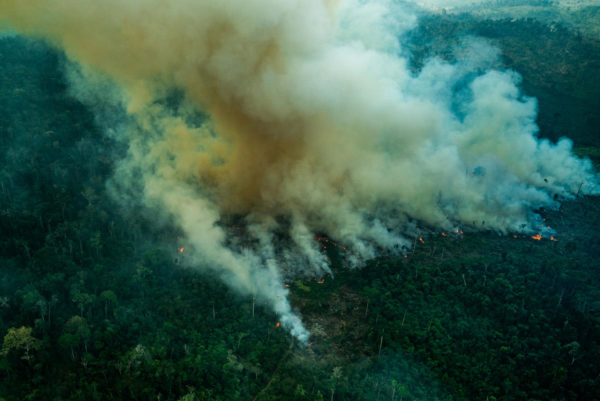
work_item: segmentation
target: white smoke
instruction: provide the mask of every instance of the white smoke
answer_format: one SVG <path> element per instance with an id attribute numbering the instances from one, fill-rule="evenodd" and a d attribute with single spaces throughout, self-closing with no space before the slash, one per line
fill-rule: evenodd
<path id="1" fill-rule="evenodd" d="M 235 289 L 267 301 L 280 316 L 282 324 L 303 342 L 309 335 L 289 304 L 282 277 L 300 273 L 320 276 L 331 272 L 328 261 L 314 237 L 322 232 L 347 248 L 346 261 L 354 266 L 382 251 L 397 251 L 410 244 L 416 220 L 423 227 L 448 230 L 458 226 L 502 232 L 537 231 L 536 208 L 557 206 L 557 200 L 570 199 L 577 193 L 598 194 L 597 181 L 589 161 L 573 157 L 569 139 L 554 145 L 536 138 L 536 100 L 520 94 L 516 72 L 496 70 L 498 51 L 478 40 L 466 40 L 456 64 L 432 59 L 416 74 L 412 73 L 398 35 L 415 26 L 416 17 L 392 1 L 278 0 L 221 1 L 181 0 L 116 1 L 66 0 L 58 3 L 48 0 L 6 0 L 0 4 L 0 13 L 14 30 L 51 40 L 84 67 L 85 77 L 105 74 L 119 86 L 131 121 L 121 126 L 117 134 L 128 139 L 130 152 L 116 173 L 117 188 L 140 185 L 140 200 L 164 211 L 186 234 L 193 265 L 215 271 Z M 173 88 L 184 92 L 185 100 L 176 110 L 158 102 Z M 235 215 L 245 220 L 244 236 L 234 235 L 221 222 Z M 89 98 L 102 80 L 88 78 L 77 86 Z M 192 115 L 199 110 L 210 117 L 200 123 Z"/>

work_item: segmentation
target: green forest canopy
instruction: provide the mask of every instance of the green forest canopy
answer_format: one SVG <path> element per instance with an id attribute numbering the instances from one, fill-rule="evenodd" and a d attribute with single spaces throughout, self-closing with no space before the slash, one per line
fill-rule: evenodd
<path id="1" fill-rule="evenodd" d="M 407 258 L 377 258 L 362 269 L 349 271 L 340 266 L 340 249 L 329 245 L 327 252 L 334 263 L 335 277 L 322 283 L 305 279 L 289 283 L 293 302 L 313 334 L 309 347 L 298 347 L 286 332 L 276 326 L 276 315 L 247 297 L 240 297 L 209 276 L 181 267 L 175 228 L 166 226 L 157 227 L 143 210 L 121 210 L 108 196 L 105 186 L 117 158 L 125 152 L 124 146 L 101 132 L 91 111 L 68 94 L 63 71 L 64 57 L 42 43 L 14 37 L 0 38 L 0 299 L 0 396 L 7 400 L 150 400 L 308 400 L 331 399 L 358 400 L 400 399 L 439 400 L 559 400 L 600 399 L 600 351 L 599 224 L 600 202 L 595 198 L 583 198 L 542 214 L 557 232 L 557 242 L 491 234 L 434 234 L 417 243 Z M 451 59 L 448 44 L 465 33 L 484 35 L 502 48 L 504 64 L 522 73 L 525 92 L 538 98 L 540 134 L 554 139 L 565 134 L 574 139 L 581 152 L 597 158 L 599 146 L 598 43 L 566 30 L 530 21 L 482 21 L 465 16 L 427 17 L 419 29 L 411 32 L 414 69 L 432 53 Z"/>

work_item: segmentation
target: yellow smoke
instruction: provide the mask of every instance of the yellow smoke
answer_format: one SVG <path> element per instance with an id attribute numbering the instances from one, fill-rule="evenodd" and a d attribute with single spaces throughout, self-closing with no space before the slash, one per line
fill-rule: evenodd
<path id="1" fill-rule="evenodd" d="M 409 219 L 448 230 L 460 225 L 502 231 L 532 230 L 535 207 L 556 205 L 552 196 L 571 197 L 582 184 L 584 193 L 597 193 L 597 182 L 589 162 L 572 157 L 569 141 L 554 145 L 535 139 L 535 101 L 520 95 L 514 74 L 495 71 L 479 73 L 497 54 L 486 45 L 471 43 L 477 57 L 452 65 L 433 59 L 417 76 L 409 71 L 397 39 L 398 30 L 409 28 L 414 18 L 389 1 L 327 0 L 5 0 L 0 3 L 0 18 L 20 33 L 44 39 L 63 49 L 72 60 L 96 74 L 106 76 L 124 90 L 127 111 L 136 121 L 122 133 L 130 139 L 130 154 L 121 171 L 141 170 L 146 201 L 164 209 L 186 233 L 197 257 L 240 291 L 262 295 L 282 317 L 282 323 L 301 339 L 307 335 L 285 299 L 287 292 L 280 284 L 282 269 L 307 269 L 322 275 L 329 267 L 313 238 L 320 231 L 349 246 L 349 261 L 356 263 L 375 255 L 375 249 L 405 246 Z M 242 215 L 259 246 L 251 250 L 226 246 L 227 233 L 217 225 L 224 215 Z M 289 219 L 290 250 L 274 249 L 272 236 L 282 215 Z M 174 111 L 158 102 L 173 88 L 184 92 L 186 106 Z M 455 97 L 453 84 L 469 75 L 469 96 Z M 210 118 L 199 125 L 189 123 L 189 110 L 205 112 Z M 462 116 L 454 112 L 460 98 Z"/>

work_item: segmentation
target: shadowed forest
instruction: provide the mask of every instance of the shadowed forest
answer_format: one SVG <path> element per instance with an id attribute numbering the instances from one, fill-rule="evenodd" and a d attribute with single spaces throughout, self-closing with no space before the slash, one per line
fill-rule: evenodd
<path id="1" fill-rule="evenodd" d="M 555 210 L 541 210 L 545 223 L 557 232 L 552 239 L 494 233 L 424 231 L 405 256 L 375 258 L 359 269 L 346 269 L 343 260 L 344 248 L 326 237 L 318 238 L 333 267 L 334 277 L 290 280 L 290 300 L 311 334 L 308 346 L 300 346 L 278 323 L 278 316 L 254 298 L 241 296 L 207 273 L 184 267 L 186 254 L 179 229 L 139 208 L 125 209 L 109 195 L 107 187 L 118 160 L 126 154 L 126 145 L 104 131 L 93 112 L 70 94 L 65 74 L 66 56 L 46 44 L 16 36 L 0 37 L 0 328 L 0 400 L 570 400 L 600 400 L 600 199 L 581 196 Z M 482 36 L 500 48 L 503 66 L 521 73 L 523 92 L 538 99 L 540 136 L 556 141 L 561 136 L 571 137 L 577 154 L 591 158 L 597 168 L 600 156 L 600 41 L 558 24 L 551 25 L 531 19 L 483 19 L 461 14 L 423 16 L 418 27 L 408 32 L 412 69 L 417 72 L 432 55 L 453 61 L 453 48 L 466 36 Z"/>

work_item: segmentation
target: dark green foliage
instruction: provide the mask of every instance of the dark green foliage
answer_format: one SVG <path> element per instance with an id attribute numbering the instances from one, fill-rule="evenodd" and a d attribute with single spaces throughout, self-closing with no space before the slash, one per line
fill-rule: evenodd
<path id="1" fill-rule="evenodd" d="M 501 49 L 503 67 L 517 71 L 523 77 L 522 86 L 525 94 L 537 98 L 539 107 L 538 124 L 540 128 L 540 136 L 555 140 L 561 137 L 570 137 L 576 144 L 586 146 L 597 146 L 600 133 L 600 81 L 596 78 L 600 69 L 600 42 L 596 39 L 584 36 L 557 23 L 548 25 L 533 19 L 521 19 L 483 20 L 467 14 L 460 15 L 430 16 L 422 17 L 418 28 L 408 33 L 409 49 L 413 55 L 412 66 L 417 71 L 429 57 L 437 56 L 449 60 L 455 59 L 455 47 L 460 46 L 461 40 L 468 36 L 483 37 Z"/>
<path id="2" fill-rule="evenodd" d="M 369 297 L 371 306 L 370 337 L 373 344 L 383 332 L 385 344 L 392 350 L 408 352 L 425 363 L 440 380 L 440 385 L 456 399 L 484 399 L 490 395 L 500 399 L 579 399 L 583 393 L 593 400 L 600 397 L 597 384 L 600 329 L 599 311 L 590 306 L 600 295 L 600 290 L 594 285 L 599 279 L 597 259 L 589 253 L 569 251 L 568 244 L 546 241 L 541 243 L 529 238 L 498 238 L 493 234 L 479 235 L 471 234 L 462 239 L 432 238 L 408 259 L 375 262 L 361 274 L 372 278 L 371 284 L 364 286 L 362 292 Z"/>
<path id="3" fill-rule="evenodd" d="M 282 330 L 274 330 L 275 318 L 260 308 L 252 319 L 248 302 L 232 294 L 218 281 L 181 268 L 173 252 L 140 244 L 141 227 L 148 223 L 140 216 L 120 216 L 117 206 L 107 197 L 104 184 L 110 176 L 113 162 L 123 152 L 118 144 L 108 140 L 97 127 L 89 110 L 68 96 L 62 73 L 63 58 L 42 44 L 18 38 L 0 38 L 3 82 L 0 101 L 7 106 L 0 110 L 2 124 L 0 216 L 0 332 L 3 338 L 22 326 L 36 346 L 27 351 L 21 346 L 8 347 L 0 365 L 0 392 L 6 399 L 148 399 L 152 398 L 177 399 L 194 388 L 195 395 L 213 394 L 215 399 L 234 399 L 236 395 L 256 392 L 275 365 L 288 340 Z M 9 338 L 3 344 L 16 343 Z"/>
<path id="4" fill-rule="evenodd" d="M 296 345 L 283 329 L 275 327 L 276 317 L 259 303 L 252 314 L 252 299 L 238 296 L 212 277 L 182 267 L 177 230 L 169 226 L 158 229 L 138 210 L 123 211 L 106 193 L 105 183 L 112 175 L 115 161 L 124 154 L 123 145 L 103 135 L 91 111 L 68 95 L 63 71 L 64 57 L 40 43 L 13 37 L 0 39 L 0 337 L 0 399 L 13 400 L 387 400 L 555 400 L 599 399 L 600 321 L 600 245 L 597 234 L 600 217 L 599 200 L 585 198 L 543 215 L 559 234 L 556 242 L 488 233 L 426 237 L 407 258 L 382 258 L 370 261 L 363 270 L 348 271 L 342 267 L 342 248 L 327 247 L 336 275 L 322 282 L 302 280 L 289 283 L 292 301 L 313 335 L 307 348 Z M 503 21 L 490 22 L 437 17 L 426 22 L 414 34 L 415 69 L 429 53 L 453 57 L 435 39 L 471 31 L 495 39 L 505 51 L 505 64 L 523 73 L 526 93 L 540 96 L 540 122 L 542 134 L 553 138 L 565 123 L 552 119 L 554 94 L 571 93 L 560 107 L 568 110 L 589 101 L 595 87 L 580 88 L 579 80 L 561 77 L 549 90 L 548 77 L 526 64 L 544 65 L 544 52 L 558 52 L 555 34 L 539 24 Z M 567 133 L 586 146 L 580 152 L 597 156 L 597 108 L 589 121 L 569 128 Z M 567 38 L 572 58 L 596 60 L 597 45 L 565 31 L 559 31 Z M 547 38 L 547 50 L 530 47 L 519 53 L 525 39 Z M 569 66 L 586 78 L 591 67 Z M 166 102 L 178 103 L 177 92 Z"/>

